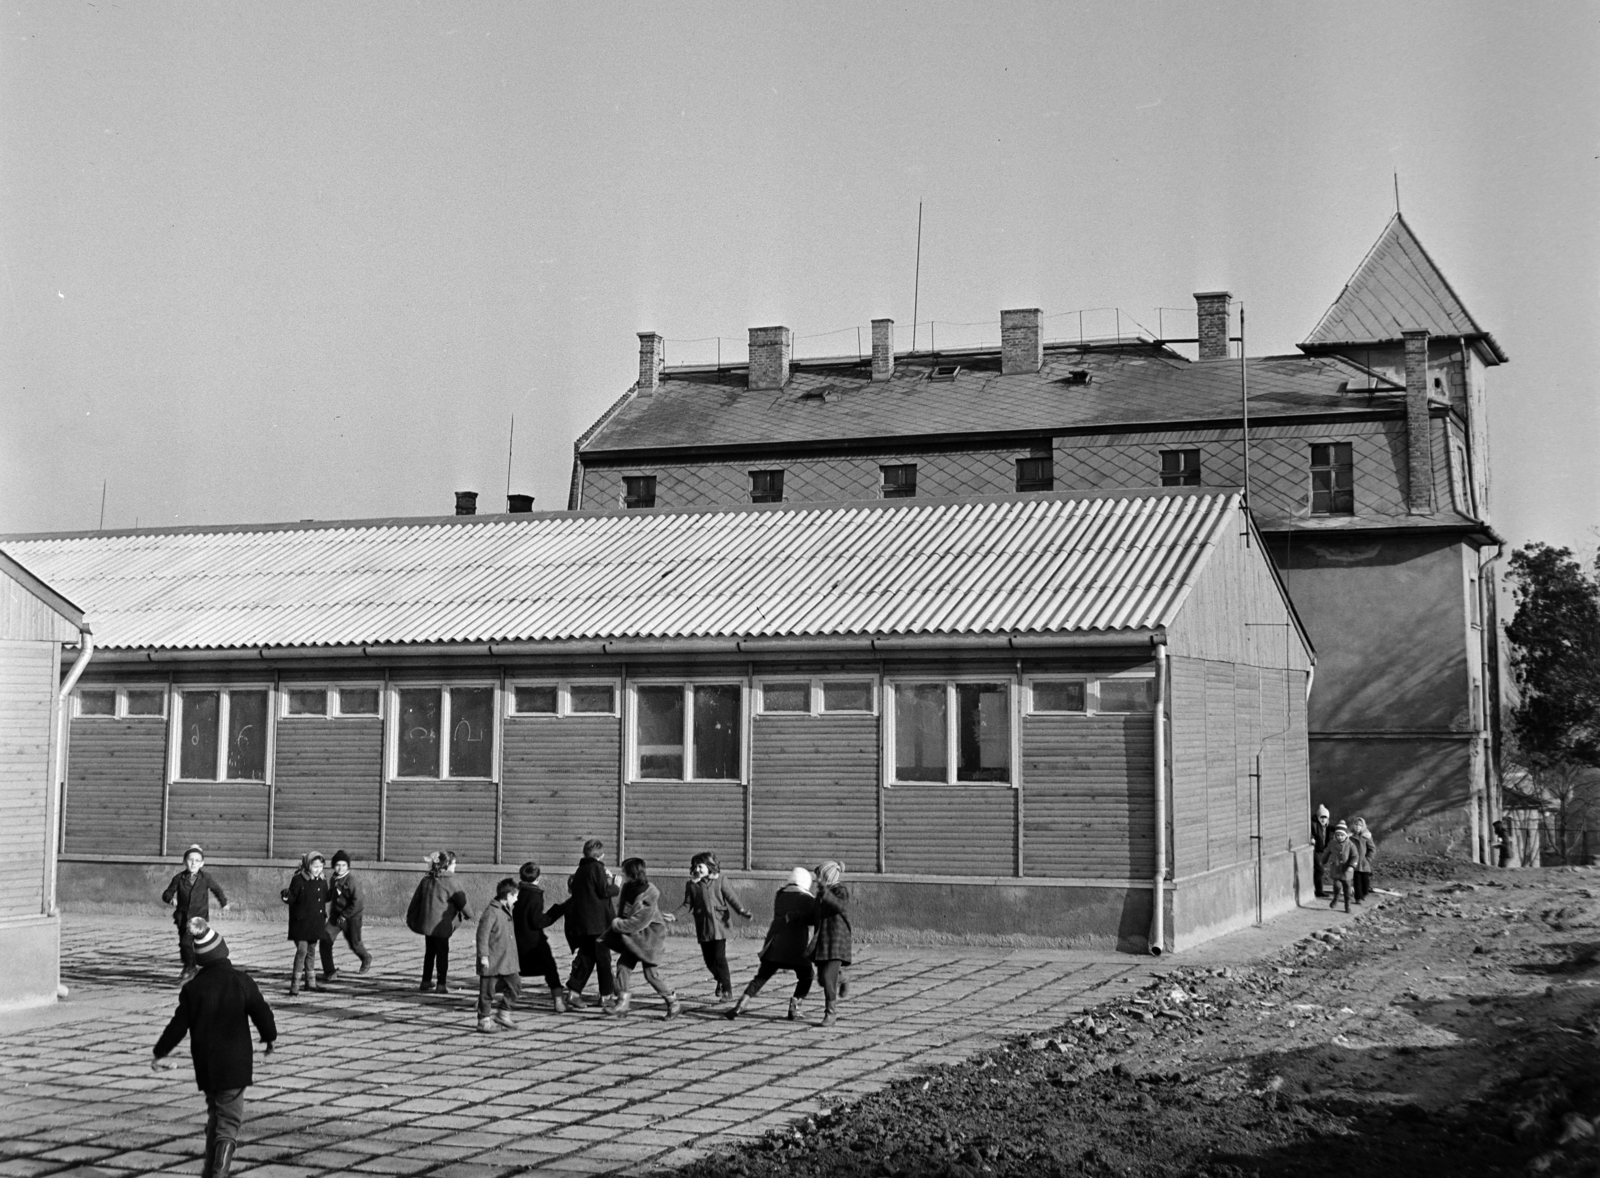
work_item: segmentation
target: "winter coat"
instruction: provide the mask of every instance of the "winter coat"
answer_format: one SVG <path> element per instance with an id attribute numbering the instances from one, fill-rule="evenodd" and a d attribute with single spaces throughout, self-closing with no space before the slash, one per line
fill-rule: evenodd
<path id="1" fill-rule="evenodd" d="M 1352 836 L 1351 841 L 1357 848 L 1357 863 L 1355 868 L 1357 872 L 1370 872 L 1372 862 L 1376 856 L 1377 850 L 1375 842 L 1369 832 Z"/>
<path id="2" fill-rule="evenodd" d="M 1353 839 L 1346 839 L 1342 844 L 1336 837 L 1329 841 L 1323 860 L 1325 870 L 1330 871 L 1347 880 L 1351 877 L 1358 861 L 1358 853 Z"/>
<path id="3" fill-rule="evenodd" d="M 641 964 L 653 966 L 659 962 L 666 936 L 666 922 L 659 906 L 659 889 L 653 884 L 638 885 L 631 883 L 622 890 L 622 905 L 619 915 L 613 922 L 607 940 L 611 947 L 628 953 L 637 958 Z"/>
<path id="4" fill-rule="evenodd" d="M 273 1013 L 253 979 L 226 959 L 202 965 L 198 974 L 181 989 L 178 1007 L 153 1049 L 157 1059 L 169 1054 L 188 1033 L 197 1086 L 203 1091 L 212 1092 L 248 1087 L 252 1081 L 253 1051 L 248 1027 L 253 1022 L 263 1043 L 274 1043 L 277 1034 Z"/>
<path id="5" fill-rule="evenodd" d="M 487 977 L 513 975 L 519 973 L 519 965 L 513 915 L 500 902 L 493 902 L 486 906 L 478 922 L 476 934 L 477 973 Z"/>
<path id="6" fill-rule="evenodd" d="M 731 891 L 721 875 L 717 873 L 698 880 L 692 879 L 686 882 L 683 901 L 678 909 L 689 908 L 693 917 L 698 941 L 703 943 L 726 939 L 730 928 L 730 909 L 748 920 L 752 915 Z"/>
<path id="7" fill-rule="evenodd" d="M 1331 824 L 1313 819 L 1311 830 L 1311 841 L 1315 855 L 1319 857 L 1325 853 L 1329 844 L 1332 840 L 1332 828 Z"/>
<path id="8" fill-rule="evenodd" d="M 779 890 L 775 895 L 773 919 L 759 955 L 761 961 L 792 969 L 803 965 L 807 960 L 807 950 L 810 939 L 809 927 L 817 920 L 817 904 L 810 892 L 791 884 Z"/>
<path id="9" fill-rule="evenodd" d="M 192 877 L 184 870 L 173 877 L 161 897 L 163 903 L 171 903 L 176 899 L 174 922 L 182 928 L 192 916 L 210 920 L 209 895 L 214 893 L 220 905 L 227 906 L 227 900 L 222 890 L 203 867 Z"/>
<path id="10" fill-rule="evenodd" d="M 513 921 L 518 953 L 520 975 L 533 976 L 543 973 L 543 959 L 539 951 L 540 946 L 548 944 L 545 930 L 563 915 L 564 905 L 558 904 L 546 909 L 543 889 L 535 883 L 521 883 L 513 912 Z"/>
<path id="11" fill-rule="evenodd" d="M 280 897 L 288 906 L 288 940 L 295 942 L 315 942 L 321 939 L 326 929 L 326 909 L 329 898 L 329 882 L 325 876 L 312 877 L 303 867 L 292 876 L 288 886 L 281 890 Z"/>
<path id="12" fill-rule="evenodd" d="M 443 872 L 436 874 L 430 872 L 420 881 L 409 906 L 406 919 L 408 928 L 419 935 L 449 938 L 457 923 L 472 920 L 465 893 L 457 884 L 454 876 Z"/>
<path id="13" fill-rule="evenodd" d="M 620 893 L 619 886 L 612 883 L 603 863 L 597 859 L 585 857 L 569 880 L 569 899 L 564 903 L 566 937 L 572 946 L 588 939 L 602 936 L 609 930 L 616 915 L 614 900 Z"/>
<path id="14" fill-rule="evenodd" d="M 848 915 L 849 894 L 845 884 L 823 885 L 817 897 L 817 932 L 809 954 L 811 959 L 818 962 L 836 960 L 848 965 L 851 961 L 852 945 L 852 930 Z"/>
<path id="15" fill-rule="evenodd" d="M 358 890 L 352 871 L 342 877 L 335 875 L 329 879 L 329 924 L 337 931 L 347 923 L 364 915 L 364 902 Z"/>

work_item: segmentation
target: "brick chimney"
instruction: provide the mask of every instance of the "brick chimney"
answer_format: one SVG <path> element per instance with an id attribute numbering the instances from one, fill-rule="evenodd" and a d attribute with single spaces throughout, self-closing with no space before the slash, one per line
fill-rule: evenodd
<path id="1" fill-rule="evenodd" d="M 893 319 L 872 319 L 872 348 L 871 352 L 872 368 L 872 380 L 877 381 L 889 380 L 893 375 L 895 367 Z"/>
<path id="2" fill-rule="evenodd" d="M 1226 291 L 1196 292 L 1194 296 L 1197 305 L 1198 321 L 1199 359 L 1204 360 L 1229 358 L 1230 352 L 1228 333 L 1228 306 L 1232 295 Z"/>
<path id="3" fill-rule="evenodd" d="M 1429 334 L 1426 330 L 1403 331 L 1405 364 L 1407 450 L 1407 507 L 1411 514 L 1428 514 L 1433 510 L 1433 468 L 1428 370 Z"/>
<path id="4" fill-rule="evenodd" d="M 640 343 L 639 362 L 638 392 L 642 395 L 653 393 L 659 386 L 664 365 L 664 339 L 661 335 L 651 332 L 640 332 L 638 337 Z"/>
<path id="5" fill-rule="evenodd" d="M 476 504 L 479 493 L 472 491 L 456 491 L 455 496 L 455 515 L 460 516 L 470 516 L 476 514 Z"/>
<path id="6" fill-rule="evenodd" d="M 507 495 L 507 512 L 512 514 L 531 513 L 535 497 L 531 495 L 512 493 Z"/>
<path id="7" fill-rule="evenodd" d="M 784 326 L 749 328 L 749 366 L 748 387 L 752 389 L 782 389 L 789 379 L 792 348 L 792 333 Z"/>
<path id="8" fill-rule="evenodd" d="M 1041 369 L 1043 356 L 1042 311 L 1037 308 L 1001 310 L 1001 374 L 1037 373 Z"/>

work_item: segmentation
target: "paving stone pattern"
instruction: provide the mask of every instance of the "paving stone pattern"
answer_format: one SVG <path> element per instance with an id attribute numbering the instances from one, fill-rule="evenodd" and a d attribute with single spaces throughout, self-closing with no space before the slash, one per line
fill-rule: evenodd
<path id="1" fill-rule="evenodd" d="M 455 992 L 445 997 L 418 993 L 421 941 L 398 925 L 367 928 L 376 968 L 363 978 L 349 969 L 325 989 L 290 999 L 286 993 L 292 950 L 277 924 L 219 921 L 234 961 L 254 974 L 274 1008 L 281 1038 L 273 1057 L 258 1056 L 235 1173 L 261 1178 L 345 1175 L 419 1175 L 472 1178 L 519 1174 L 642 1174 L 692 1160 L 709 1148 L 766 1133 L 833 1100 L 851 1098 L 935 1063 L 957 1060 L 1010 1034 L 1048 1025 L 1148 977 L 1157 960 L 1107 953 L 944 946 L 859 945 L 840 1024 L 822 1029 L 820 988 L 807 1001 L 804 1021 L 786 1021 L 787 974 L 774 978 L 745 1017 L 725 1021 L 692 938 L 669 938 L 665 973 L 686 1003 L 684 1016 L 665 1022 L 661 1002 L 635 975 L 635 1013 L 616 1020 L 594 1010 L 557 1017 L 541 984 L 527 988 L 515 1030 L 476 1033 L 470 929 L 455 937 Z M 205 1110 L 183 1045 L 174 1071 L 151 1072 L 150 1050 L 176 1003 L 175 931 L 166 919 L 68 915 L 63 922 L 63 976 L 72 997 L 43 1011 L 0 1016 L 0 1178 L 58 1174 L 197 1174 Z M 1184 962 L 1249 959 L 1337 917 L 1305 910 L 1184 955 Z M 758 940 L 729 941 L 736 988 L 754 972 Z M 341 965 L 355 963 L 341 942 L 336 951 Z"/>

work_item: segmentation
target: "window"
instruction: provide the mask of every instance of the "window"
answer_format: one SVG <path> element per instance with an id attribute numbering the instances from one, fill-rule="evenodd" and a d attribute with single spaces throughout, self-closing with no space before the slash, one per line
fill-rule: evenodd
<path id="1" fill-rule="evenodd" d="M 825 680 L 822 684 L 822 711 L 829 713 L 874 713 L 874 685 L 872 680 L 847 680 L 831 681 Z"/>
<path id="2" fill-rule="evenodd" d="M 289 716 L 326 716 L 328 712 L 328 692 L 324 689 L 292 689 L 286 691 L 286 705 L 285 714 Z"/>
<path id="3" fill-rule="evenodd" d="M 1081 680 L 1034 680 L 1031 685 L 1032 712 L 1036 714 L 1083 713 L 1087 712 L 1087 683 Z"/>
<path id="4" fill-rule="evenodd" d="M 493 779 L 495 770 L 495 687 L 486 686 L 454 686 L 402 687 L 394 689 L 394 776 L 404 778 L 459 779 Z"/>
<path id="5" fill-rule="evenodd" d="M 874 714 L 875 682 L 871 679 L 783 679 L 763 681 L 760 685 L 760 712 L 765 715 L 793 714 L 798 715 L 833 714 Z"/>
<path id="6" fill-rule="evenodd" d="M 1165 487 L 1178 486 L 1199 486 L 1201 482 L 1200 449 L 1179 449 L 1177 450 L 1164 450 L 1160 452 L 1161 468 L 1161 485 Z"/>
<path id="7" fill-rule="evenodd" d="M 779 714 L 788 713 L 809 714 L 812 709 L 812 686 L 810 680 L 765 682 L 761 686 L 761 710 L 767 714 Z"/>
<path id="8" fill-rule="evenodd" d="M 380 693 L 378 687 L 340 687 L 297 685 L 284 687 L 281 692 L 282 700 L 282 716 L 289 718 L 317 718 L 378 717 Z"/>
<path id="9" fill-rule="evenodd" d="M 522 715 L 557 715 L 559 711 L 559 689 L 557 684 L 526 685 L 518 684 L 512 688 L 512 706 L 513 714 Z"/>
<path id="10" fill-rule="evenodd" d="M 184 688 L 177 693 L 176 742 L 176 777 L 184 781 L 265 781 L 270 737 L 269 712 L 269 691 L 264 688 Z"/>
<path id="11" fill-rule="evenodd" d="M 893 688 L 893 780 L 901 782 L 1007 782 L 1011 781 L 1012 727 L 1010 720 L 1010 685 L 1004 682 L 896 683 Z"/>
<path id="12" fill-rule="evenodd" d="M 652 475 L 624 476 L 624 505 L 628 508 L 650 508 L 655 506 L 656 496 L 656 476 Z"/>
<path id="13" fill-rule="evenodd" d="M 1049 456 L 1034 456 L 1016 460 L 1016 490 L 1020 492 L 1029 491 L 1053 491 L 1053 458 Z"/>
<path id="14" fill-rule="evenodd" d="M 1312 514 L 1353 514 L 1353 478 L 1352 445 L 1347 443 L 1314 444 L 1310 447 L 1311 472 Z"/>
<path id="15" fill-rule="evenodd" d="M 165 716 L 167 692 L 164 688 L 84 688 L 76 692 L 75 715 L 79 718 L 161 718 Z"/>
<path id="16" fill-rule="evenodd" d="M 1154 679 L 1147 674 L 1093 678 L 1033 678 L 1029 684 L 1030 713 L 1037 715 L 1075 714 L 1120 714 L 1151 713 L 1154 708 Z"/>
<path id="17" fill-rule="evenodd" d="M 1110 678 L 1097 680 L 1098 694 L 1095 710 L 1100 713 L 1148 713 L 1154 710 L 1154 679 L 1145 677 L 1134 678 Z"/>
<path id="18" fill-rule="evenodd" d="M 510 714 L 514 716 L 535 716 L 616 715 L 616 686 L 614 682 L 581 682 L 556 681 L 540 683 L 514 683 L 508 697 Z"/>
<path id="19" fill-rule="evenodd" d="M 743 690 L 739 683 L 696 683 L 688 684 L 645 684 L 634 688 L 635 777 L 644 780 L 740 780 L 742 763 L 741 720 Z"/>
<path id="20" fill-rule="evenodd" d="M 600 684 L 569 684 L 567 690 L 568 714 L 577 715 L 587 714 L 602 715 L 616 715 L 615 688 L 610 682 Z"/>
<path id="21" fill-rule="evenodd" d="M 166 709 L 166 691 L 162 689 L 136 689 L 131 688 L 123 690 L 123 715 L 130 717 L 164 717 Z"/>
<path id="22" fill-rule="evenodd" d="M 960 371 L 960 364 L 947 364 L 945 365 L 937 365 L 931 369 L 928 377 L 929 381 L 953 381 Z"/>
<path id="23" fill-rule="evenodd" d="M 752 503 L 771 503 L 783 501 L 784 471 L 780 470 L 749 471 Z"/>
<path id="24" fill-rule="evenodd" d="M 380 713 L 380 691 L 375 687 L 338 688 L 337 694 L 339 715 L 345 717 L 377 717 Z"/>
<path id="25" fill-rule="evenodd" d="M 882 498 L 914 497 L 916 492 L 916 478 L 917 468 L 915 464 L 881 465 L 882 481 Z"/>
<path id="26" fill-rule="evenodd" d="M 77 694 L 77 714 L 81 717 L 112 717 L 116 716 L 117 692 L 113 689 L 80 689 Z"/>

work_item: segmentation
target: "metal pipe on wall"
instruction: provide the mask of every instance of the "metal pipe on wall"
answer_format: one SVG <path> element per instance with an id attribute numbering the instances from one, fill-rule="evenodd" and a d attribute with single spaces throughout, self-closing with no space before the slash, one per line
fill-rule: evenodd
<path id="1" fill-rule="evenodd" d="M 1166 724 L 1168 652 L 1164 640 L 1155 646 L 1157 666 L 1155 681 L 1156 698 L 1154 704 L 1154 744 L 1155 860 L 1153 873 L 1152 914 L 1149 948 L 1151 955 L 1159 955 L 1164 951 L 1166 935 L 1164 904 L 1167 849 L 1166 828 L 1167 819 Z"/>
<path id="2" fill-rule="evenodd" d="M 62 827 L 66 748 L 70 733 L 70 706 L 71 694 L 93 655 L 95 647 L 90 626 L 86 623 L 79 625 L 79 651 L 58 692 L 56 713 L 55 754 L 51 768 L 50 797 L 47 816 L 47 835 L 45 847 L 43 915 L 50 916 L 57 915 L 56 873 L 60 841 L 58 830 Z"/>

